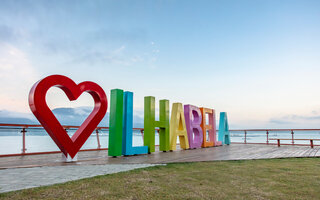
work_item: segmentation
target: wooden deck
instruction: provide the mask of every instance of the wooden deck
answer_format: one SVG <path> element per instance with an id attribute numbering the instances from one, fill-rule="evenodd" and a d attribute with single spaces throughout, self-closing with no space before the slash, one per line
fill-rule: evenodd
<path id="1" fill-rule="evenodd" d="M 154 164 L 164 163 L 183 162 L 208 161 L 227 160 L 259 159 L 279 158 L 296 157 L 320 157 L 319 147 L 313 148 L 305 146 L 284 146 L 278 147 L 275 145 L 237 144 L 233 144 L 228 146 L 185 150 L 179 150 L 171 152 L 157 152 L 150 154 L 124 157 L 124 156 L 115 158 L 107 156 L 107 150 L 95 151 L 86 151 L 78 153 L 78 161 L 71 163 L 63 163 L 61 154 L 55 154 L 33 155 L 24 156 L 4 157 L 0 158 L 0 169 L 14 168 L 29 167 L 50 166 L 77 165 L 111 164 L 141 164 L 145 163 Z"/>

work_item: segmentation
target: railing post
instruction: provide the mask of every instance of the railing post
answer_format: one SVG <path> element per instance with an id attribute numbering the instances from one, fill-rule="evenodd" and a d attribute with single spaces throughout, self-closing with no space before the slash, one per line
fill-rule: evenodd
<path id="1" fill-rule="evenodd" d="M 292 144 L 294 144 L 294 132 L 295 131 L 291 130 L 292 138 Z"/>
<path id="2" fill-rule="evenodd" d="M 310 141 L 311 148 L 313 148 L 314 147 L 312 138 Z"/>
<path id="3" fill-rule="evenodd" d="M 247 141 L 247 131 L 245 129 L 245 135 L 244 142 L 246 145 Z"/>
<path id="4" fill-rule="evenodd" d="M 266 134 L 267 138 L 267 142 L 266 140 L 267 144 L 269 144 L 269 138 L 268 134 L 269 136 L 269 131 L 267 130 Z"/>
<path id="5" fill-rule="evenodd" d="M 277 139 L 278 145 L 279 148 L 280 146 L 280 139 Z"/>
<path id="6" fill-rule="evenodd" d="M 22 135 L 22 154 L 25 154 L 27 149 L 26 150 L 25 137 L 25 133 L 27 132 L 26 129 L 27 128 L 23 128 L 21 131 Z"/>
<path id="7" fill-rule="evenodd" d="M 144 129 L 140 129 L 140 131 L 142 136 L 143 142 L 144 140 Z"/>
<path id="8" fill-rule="evenodd" d="M 99 137 L 99 129 L 96 129 L 96 134 L 98 147 L 96 148 L 100 149 L 101 147 Z"/>

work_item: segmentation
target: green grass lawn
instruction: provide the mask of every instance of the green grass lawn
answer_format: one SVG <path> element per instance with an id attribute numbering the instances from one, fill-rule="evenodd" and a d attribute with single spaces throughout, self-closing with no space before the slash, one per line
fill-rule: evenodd
<path id="1" fill-rule="evenodd" d="M 279 159 L 236 161 L 201 162 L 193 163 L 187 163 L 169 164 L 166 166 L 159 166 L 114 174 L 95 177 L 56 185 L 24 190 L 15 192 L 0 194 L 0 199 L 153 199 L 263 199 L 320 199 L 320 158 L 295 158 L 291 159 Z"/>

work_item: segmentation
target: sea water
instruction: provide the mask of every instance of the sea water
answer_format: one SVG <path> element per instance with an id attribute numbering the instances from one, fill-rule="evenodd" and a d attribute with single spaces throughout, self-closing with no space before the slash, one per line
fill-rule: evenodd
<path id="1" fill-rule="evenodd" d="M 42 129 L 27 129 L 25 139 L 26 151 L 27 153 L 36 152 L 55 151 L 59 151 L 59 149 L 49 135 Z M 22 136 L 21 129 L 0 129 L 0 154 L 7 154 L 22 153 L 22 141 L 23 137 Z M 96 134 L 97 133 L 93 133 L 84 144 L 81 149 L 93 149 L 98 148 L 98 142 Z M 100 130 L 99 134 L 100 148 L 108 148 L 109 134 L 107 130 Z M 140 131 L 133 131 L 133 138 L 132 140 L 133 146 L 143 146 L 143 137 Z M 156 132 L 155 140 L 155 144 L 158 145 L 159 143 L 159 136 Z M 75 130 L 69 130 L 67 134 L 71 137 L 74 134 Z"/>
<path id="2" fill-rule="evenodd" d="M 31 129 L 27 129 L 26 138 L 26 152 L 30 153 L 31 152 L 59 151 L 59 149 L 48 134 L 44 130 L 39 128 Z M 21 128 L 13 129 L 8 129 L 2 128 L 0 131 L 0 154 L 8 154 L 21 153 L 22 149 L 22 137 Z M 256 132 L 248 131 L 246 138 L 243 131 L 232 131 L 230 134 L 231 138 L 231 142 L 240 142 L 242 143 L 246 140 L 247 143 L 266 143 L 267 139 L 265 131 Z M 295 139 L 320 139 L 320 131 L 295 131 L 294 136 Z M 98 145 L 96 133 L 93 133 L 88 139 L 85 143 L 81 149 L 93 149 L 98 147 Z M 286 132 L 275 132 L 271 131 L 273 132 L 269 132 L 269 139 L 273 138 L 278 139 L 291 139 L 292 135 L 290 131 Z M 99 137 L 101 148 L 108 148 L 108 142 L 109 134 L 107 130 L 99 130 Z M 133 146 L 143 146 L 143 137 L 140 131 L 133 131 L 133 139 L 132 137 Z M 155 132 L 155 144 L 158 145 L 159 143 L 159 134 Z M 310 141 L 300 141 L 296 140 L 295 143 L 298 144 L 310 144 Z M 290 144 L 293 142 L 290 140 L 281 140 L 281 144 Z M 68 133 L 70 138 L 76 130 L 69 130 Z M 320 141 L 314 141 L 315 145 L 320 145 Z M 269 140 L 269 143 L 276 143 L 276 140 Z"/>

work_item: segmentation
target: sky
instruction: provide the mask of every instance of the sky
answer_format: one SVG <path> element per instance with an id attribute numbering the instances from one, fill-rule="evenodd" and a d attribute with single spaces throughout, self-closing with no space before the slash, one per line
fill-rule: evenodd
<path id="1" fill-rule="evenodd" d="M 91 81 L 98 83 L 105 91 L 109 99 L 111 89 L 117 88 L 134 92 L 134 112 L 141 115 L 143 111 L 144 96 L 155 96 L 156 100 L 167 99 L 172 103 L 177 102 L 215 109 L 217 114 L 227 112 L 231 128 L 320 128 L 320 122 L 320 28 L 320 1 L 301 0 L 297 1 L 291 0 L 213 1 L 191 0 L 145 1 L 141 0 L 121 1 L 45 1 L 28 1 L 0 0 L 0 110 L 24 115 L 31 113 L 28 104 L 28 95 L 33 83 L 49 75 L 58 74 L 68 76 L 76 82 Z M 47 100 L 49 108 L 89 106 L 93 107 L 93 101 L 89 94 L 84 94 L 75 102 L 70 102 L 60 89 L 53 88 L 48 91 Z"/>

